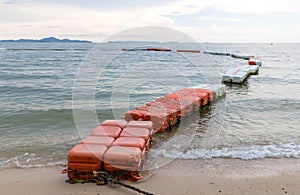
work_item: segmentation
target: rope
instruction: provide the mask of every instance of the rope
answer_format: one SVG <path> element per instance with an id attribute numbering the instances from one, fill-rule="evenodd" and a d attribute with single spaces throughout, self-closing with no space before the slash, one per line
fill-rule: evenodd
<path id="1" fill-rule="evenodd" d="M 112 178 L 114 177 L 108 175 L 107 173 L 103 172 L 99 172 L 98 174 L 98 178 L 102 178 L 101 177 L 107 180 L 107 182 L 110 182 L 114 184 L 118 184 L 124 187 L 132 190 L 145 195 L 154 195 L 153 193 L 147 192 L 131 185 L 127 184 L 126 184 L 115 178 Z"/>
<path id="2" fill-rule="evenodd" d="M 124 183 L 116 179 L 114 179 L 111 178 L 107 180 L 114 184 L 118 184 L 124 187 L 132 190 L 145 195 L 154 195 L 153 193 L 147 192 L 131 185 L 127 184 Z"/>
<path id="3" fill-rule="evenodd" d="M 100 172 L 94 171 L 93 173 L 97 178 L 98 179 L 84 180 L 74 179 L 66 180 L 65 182 L 72 184 L 79 183 L 86 183 L 90 182 L 97 183 L 97 185 L 103 185 L 107 184 L 107 182 L 113 183 L 114 184 L 118 184 L 124 187 L 132 190 L 145 195 L 154 195 L 153 193 L 147 192 L 143 190 L 128 184 L 126 184 L 122 182 L 116 178 L 113 177 L 106 172 L 104 171 L 98 171 Z M 65 170 L 62 172 L 66 172 Z"/>

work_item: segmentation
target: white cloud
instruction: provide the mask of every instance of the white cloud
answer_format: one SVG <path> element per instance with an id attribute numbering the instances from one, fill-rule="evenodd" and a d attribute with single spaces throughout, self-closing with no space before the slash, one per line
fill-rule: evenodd
<path id="1" fill-rule="evenodd" d="M 300 12 L 300 1 L 294 0 L 258 0 L 245 1 L 239 0 L 215 0 L 213 6 L 215 9 L 233 13 L 238 13 L 259 14 L 265 14 L 287 12 Z"/>
<path id="2" fill-rule="evenodd" d="M 225 26 L 224 28 L 224 26 L 212 25 L 208 28 L 210 30 L 208 31 L 220 33 L 228 32 L 232 29 L 228 26 Z"/>
<path id="3" fill-rule="evenodd" d="M 179 0 L 172 3 L 156 8 L 155 12 L 158 14 L 171 15 L 182 15 L 193 14 L 197 13 L 202 10 L 212 5 L 212 1 L 204 0 Z"/>
<path id="4" fill-rule="evenodd" d="M 86 34 L 88 39 L 98 41 L 111 34 L 124 29 L 141 26 L 147 26 L 151 25 L 169 27 L 174 27 L 174 21 L 166 15 L 180 15 L 197 13 L 200 10 L 205 8 L 209 3 L 206 1 L 201 2 L 193 0 L 172 1 L 168 5 L 162 4 L 155 7 L 145 7 L 140 9 L 132 8 L 102 11 L 85 7 L 69 6 L 61 4 L 46 4 L 28 3 L 20 5 L 10 4 L 2 4 L 0 8 L 0 20 L 3 25 L 0 26 L 0 37 L 10 38 L 17 37 L 21 37 L 25 36 L 29 38 L 36 38 L 55 35 L 59 37 L 59 34 L 73 34 L 75 38 L 78 35 Z M 58 28 L 44 28 L 48 26 L 55 26 Z M 98 34 L 104 35 L 102 37 L 94 37 Z M 95 36 L 90 38 L 89 35 Z"/>
<path id="5" fill-rule="evenodd" d="M 207 20 L 222 21 L 235 22 L 239 22 L 242 20 L 238 18 L 228 17 L 222 17 L 206 16 L 200 16 L 202 17 L 197 17 L 198 20 Z"/>
<path id="6" fill-rule="evenodd" d="M 266 39 L 273 37 L 279 38 L 280 34 L 270 36 L 264 30 L 255 26 L 253 23 L 251 29 L 239 29 L 237 27 L 216 25 L 216 21 L 223 21 L 234 22 L 238 25 L 241 20 L 239 16 L 245 14 L 264 14 L 288 12 L 299 12 L 300 6 L 300 1 L 287 0 L 283 1 L 277 0 L 254 0 L 250 1 L 230 0 L 181 0 L 158 3 L 149 7 L 145 6 L 135 7 L 130 8 L 127 5 L 126 9 L 119 6 L 117 9 L 102 9 L 92 8 L 92 5 L 83 7 L 79 6 L 72 6 L 64 4 L 55 4 L 27 3 L 15 4 L 13 0 L 8 4 L 0 0 L 0 39 L 15 38 L 40 38 L 48 36 L 56 36 L 60 38 L 67 35 L 71 38 L 89 39 L 95 41 L 100 41 L 110 35 L 118 32 L 122 30 L 140 26 L 147 26 L 151 25 L 168 27 L 187 32 L 195 38 L 202 41 L 205 38 L 210 41 L 235 40 L 244 40 L 251 39 L 255 35 L 257 40 Z M 174 16 L 179 17 L 186 15 L 194 15 L 194 19 L 205 20 L 206 24 L 211 27 L 205 29 L 195 26 L 187 27 L 183 25 L 179 26 L 173 20 L 170 16 Z M 199 17 L 199 12 L 207 9 L 215 11 L 234 13 L 237 17 L 217 17 L 212 14 L 207 14 L 208 16 Z M 251 30 L 256 29 L 258 30 L 251 34 Z M 299 32 L 296 28 L 292 30 Z"/>

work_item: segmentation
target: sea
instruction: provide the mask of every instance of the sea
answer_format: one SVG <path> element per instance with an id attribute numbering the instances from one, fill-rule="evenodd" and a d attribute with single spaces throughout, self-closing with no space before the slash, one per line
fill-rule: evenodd
<path id="1" fill-rule="evenodd" d="M 243 84 L 226 84 L 226 94 L 210 105 L 188 117 L 172 128 L 162 133 L 157 133 L 149 155 L 160 166 L 173 159 L 203 159 L 222 158 L 251 160 L 269 158 L 300 158 L 300 43 L 200 43 L 118 42 L 96 43 L 5 43 L 1 42 L 0 50 L 0 169 L 58 166 L 66 164 L 68 151 L 91 133 L 94 128 L 106 119 L 120 119 L 126 111 L 142 105 L 180 89 L 190 87 L 221 87 L 221 75 L 230 69 L 247 64 L 247 60 L 233 58 L 229 56 L 221 56 L 198 53 L 178 53 L 175 49 L 194 49 L 233 53 L 246 53 L 262 59 L 262 64 L 258 74 L 250 76 Z M 160 47 L 171 48 L 173 52 L 144 51 L 140 49 L 145 47 Z M 122 51 L 121 48 L 140 48 L 135 51 Z"/>

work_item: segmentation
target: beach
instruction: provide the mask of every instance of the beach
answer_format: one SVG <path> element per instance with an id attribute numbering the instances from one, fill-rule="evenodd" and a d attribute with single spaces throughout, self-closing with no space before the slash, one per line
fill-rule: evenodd
<path id="1" fill-rule="evenodd" d="M 300 194 L 300 160 L 291 158 L 289 159 L 273 159 L 243 160 L 218 158 L 220 159 L 176 160 L 166 166 L 156 170 L 153 176 L 142 182 L 129 182 L 134 186 L 149 192 L 156 194 L 286 194 Z M 73 194 L 125 194 L 132 195 L 137 193 L 123 187 L 110 184 L 103 186 L 98 186 L 94 183 L 78 184 L 71 184 L 65 183 L 66 175 L 60 175 L 61 167 L 49 167 L 45 168 L 24 169 L 20 168 L 4 169 L 0 171 L 0 188 L 1 194 Z"/>

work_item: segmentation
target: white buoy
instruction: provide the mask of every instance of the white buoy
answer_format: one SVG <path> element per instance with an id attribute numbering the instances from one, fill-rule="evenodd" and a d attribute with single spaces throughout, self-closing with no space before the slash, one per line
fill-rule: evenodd
<path id="1" fill-rule="evenodd" d="M 257 65 L 245 65 L 240 67 L 232 69 L 231 69 L 224 74 L 222 76 L 222 81 L 225 82 L 237 83 L 241 83 L 246 79 L 247 79 L 249 75 L 255 74 L 258 72 L 259 68 L 259 66 Z"/>

